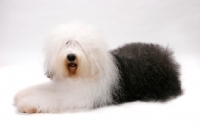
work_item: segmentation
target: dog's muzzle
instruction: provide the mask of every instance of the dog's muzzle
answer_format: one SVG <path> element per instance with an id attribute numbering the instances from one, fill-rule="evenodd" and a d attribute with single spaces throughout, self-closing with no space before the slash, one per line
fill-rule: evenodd
<path id="1" fill-rule="evenodd" d="M 68 62 L 68 66 L 72 68 L 75 67 L 77 67 L 77 65 L 75 61 L 76 59 L 76 55 L 74 54 L 68 54 L 67 57 Z"/>

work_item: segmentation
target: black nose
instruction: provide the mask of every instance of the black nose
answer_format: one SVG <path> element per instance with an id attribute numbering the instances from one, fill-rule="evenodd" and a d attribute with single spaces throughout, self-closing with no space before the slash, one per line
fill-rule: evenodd
<path id="1" fill-rule="evenodd" d="M 77 57 L 73 54 L 69 54 L 68 53 L 67 58 L 69 61 L 74 61 L 76 58 Z"/>

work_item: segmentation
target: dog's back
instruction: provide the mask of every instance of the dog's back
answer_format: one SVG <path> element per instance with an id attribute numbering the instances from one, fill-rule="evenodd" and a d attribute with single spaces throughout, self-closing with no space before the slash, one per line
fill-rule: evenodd
<path id="1" fill-rule="evenodd" d="M 115 103 L 120 103 L 139 100 L 142 101 L 166 101 L 177 96 L 182 94 L 181 85 L 179 78 L 180 73 L 179 72 L 179 65 L 175 61 L 173 57 L 173 52 L 168 49 L 169 48 L 164 48 L 158 45 L 153 44 L 137 43 L 132 43 L 111 51 L 111 55 L 112 54 L 116 60 L 117 66 L 119 70 L 120 76 L 119 89 L 113 92 L 113 98 Z"/>

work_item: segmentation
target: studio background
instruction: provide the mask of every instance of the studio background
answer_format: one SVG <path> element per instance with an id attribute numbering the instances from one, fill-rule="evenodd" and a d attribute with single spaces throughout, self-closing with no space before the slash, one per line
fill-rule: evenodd
<path id="1" fill-rule="evenodd" d="M 76 0 L 0 0 L 0 102 L 1 106 L 0 113 L 0 131 L 51 131 L 104 131 L 108 130 L 131 131 L 189 131 L 196 132 L 200 130 L 200 110 L 199 106 L 200 94 L 200 22 L 200 0 L 194 0 L 122 0 L 83 0 L 85 1 Z M 12 98 L 17 91 L 26 87 L 47 81 L 44 75 L 42 64 L 43 60 L 42 54 L 42 50 L 45 38 L 51 29 L 60 24 L 70 22 L 74 20 L 84 21 L 101 29 L 110 49 L 114 49 L 121 45 L 131 42 L 139 42 L 156 43 L 164 46 L 168 46 L 174 51 L 176 60 L 181 64 L 181 74 L 182 86 L 185 92 L 183 96 L 165 104 L 155 103 L 146 103 L 138 102 L 130 103 L 119 106 L 115 106 L 87 112 L 79 113 L 53 114 L 44 114 L 28 115 L 18 113 L 13 105 Z"/>

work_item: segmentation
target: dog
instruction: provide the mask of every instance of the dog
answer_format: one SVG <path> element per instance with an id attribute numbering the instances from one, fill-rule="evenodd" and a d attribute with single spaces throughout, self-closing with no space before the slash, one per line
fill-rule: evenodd
<path id="1" fill-rule="evenodd" d="M 145 43 L 129 43 L 116 49 L 109 51 L 108 47 L 101 34 L 98 29 L 90 25 L 77 23 L 71 23 L 59 26 L 47 37 L 44 48 L 44 58 L 45 56 L 44 67 L 46 76 L 52 80 L 47 83 L 32 86 L 17 93 L 14 98 L 14 101 L 18 110 L 25 113 L 54 113 L 70 111 L 88 110 L 105 106 L 125 103 L 135 101 L 156 101 L 164 102 L 174 98 L 182 94 L 180 78 L 179 64 L 174 60 L 173 53 L 168 47 L 163 47 L 157 44 Z"/>

